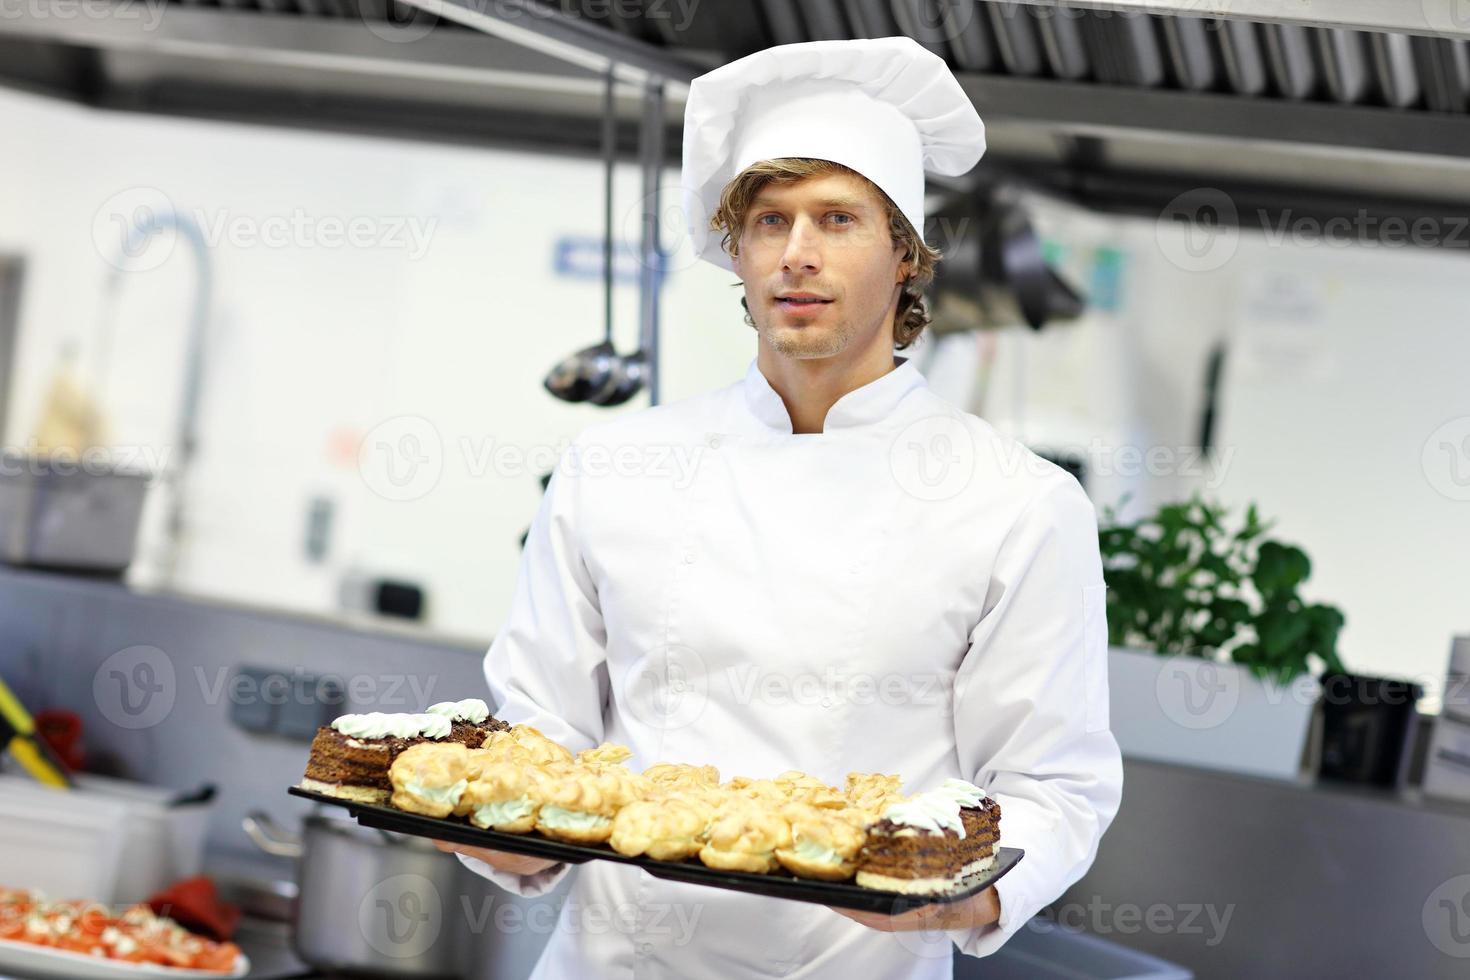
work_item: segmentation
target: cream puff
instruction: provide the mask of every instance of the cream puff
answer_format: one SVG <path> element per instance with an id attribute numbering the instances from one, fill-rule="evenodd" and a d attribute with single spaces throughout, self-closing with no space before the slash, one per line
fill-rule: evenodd
<path id="1" fill-rule="evenodd" d="M 680 763 L 659 763 L 643 771 L 643 777 L 656 788 L 688 789 L 698 787 L 713 787 L 719 785 L 719 770 L 713 765 L 698 766 Z"/>
<path id="2" fill-rule="evenodd" d="M 477 778 L 469 783 L 461 798 L 458 811 L 477 827 L 511 833 L 528 833 L 534 829 L 540 804 L 533 790 L 539 776 L 534 768 L 514 762 L 492 762 L 483 766 Z"/>
<path id="3" fill-rule="evenodd" d="M 792 803 L 783 808 L 780 815 L 791 825 L 791 847 L 776 849 L 775 854 L 782 867 L 799 877 L 830 881 L 841 881 L 852 877 L 856 870 L 856 859 L 866 839 L 866 830 L 841 817 L 839 811 L 803 803 Z"/>
<path id="4" fill-rule="evenodd" d="M 389 778 L 393 788 L 391 802 L 394 807 L 409 812 L 440 818 L 449 816 L 455 810 L 468 783 L 469 751 L 460 743 L 424 743 L 408 747 L 396 757 L 389 770 Z"/>
<path id="5" fill-rule="evenodd" d="M 550 838 L 578 844 L 595 844 L 607 842 L 612 832 L 613 819 L 620 809 L 641 796 L 647 784 L 635 774 L 617 771 L 611 766 L 586 767 L 573 764 L 556 765 L 541 767 L 542 776 L 535 781 L 532 793 L 540 804 L 535 825 L 537 831 Z"/>
<path id="6" fill-rule="evenodd" d="M 638 800 L 621 807 L 614 819 L 609 844 L 618 853 L 628 856 L 645 855 L 656 860 L 681 861 L 698 854 L 703 844 L 703 836 L 714 814 L 714 809 L 697 797 L 669 795 L 661 798 Z"/>
<path id="7" fill-rule="evenodd" d="M 773 806 L 752 798 L 736 798 L 730 800 L 717 812 L 707 831 L 707 842 L 699 851 L 700 860 L 707 866 L 723 870 L 734 870 L 755 873 L 769 873 L 779 866 L 776 850 L 791 847 L 791 831 L 789 823 Z"/>

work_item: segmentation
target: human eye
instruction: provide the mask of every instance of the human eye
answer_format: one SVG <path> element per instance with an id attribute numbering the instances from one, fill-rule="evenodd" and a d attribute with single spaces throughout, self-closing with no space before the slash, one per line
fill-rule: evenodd
<path id="1" fill-rule="evenodd" d="M 840 212 L 834 212 L 829 217 L 834 224 L 845 227 L 856 223 L 856 218 L 851 214 Z"/>
<path id="2" fill-rule="evenodd" d="M 765 213 L 756 218 L 756 225 L 771 226 L 782 220 L 780 214 L 770 213 Z M 775 219 L 775 221 L 770 221 L 766 219 Z"/>

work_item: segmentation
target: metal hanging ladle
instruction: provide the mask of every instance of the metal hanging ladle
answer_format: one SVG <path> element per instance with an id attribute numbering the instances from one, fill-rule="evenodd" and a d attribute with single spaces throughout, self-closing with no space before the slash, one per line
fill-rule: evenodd
<path id="1" fill-rule="evenodd" d="M 605 337 L 602 342 L 578 351 L 556 365 L 543 382 L 546 389 L 559 399 L 608 407 L 624 404 L 648 384 L 651 404 L 658 404 L 657 366 L 658 300 L 664 261 L 659 241 L 659 178 L 663 155 L 663 84 L 649 80 L 645 92 L 640 149 L 644 207 L 640 253 L 640 347 L 628 356 L 617 353 L 613 340 L 614 256 L 613 180 L 616 157 L 615 65 L 608 65 L 603 108 L 602 153 L 604 168 L 604 213 L 603 272 Z"/>

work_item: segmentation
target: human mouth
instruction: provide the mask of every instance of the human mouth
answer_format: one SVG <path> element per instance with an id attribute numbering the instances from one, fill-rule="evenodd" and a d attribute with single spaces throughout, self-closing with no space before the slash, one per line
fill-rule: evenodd
<path id="1" fill-rule="evenodd" d="M 832 300 L 812 294 L 804 293 L 792 293 L 775 297 L 777 306 L 786 312 L 798 315 L 813 315 L 832 303 Z"/>

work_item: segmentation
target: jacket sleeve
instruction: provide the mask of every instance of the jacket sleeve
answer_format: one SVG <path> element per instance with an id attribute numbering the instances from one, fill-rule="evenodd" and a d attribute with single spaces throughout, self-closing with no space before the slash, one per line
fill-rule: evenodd
<path id="1" fill-rule="evenodd" d="M 983 615 L 971 634 L 969 649 L 955 679 L 954 723 L 961 770 L 1000 804 L 1000 845 L 1026 849 L 1025 858 L 996 884 L 1001 908 L 999 922 L 972 930 L 949 932 L 961 952 L 979 957 L 995 952 L 1018 929 L 1089 870 L 1101 838 L 1119 808 L 1123 778 L 1121 755 L 1109 728 L 1105 594 L 1094 508 L 1076 480 L 1058 473 L 1056 481 L 1028 504 L 1006 536 L 993 569 Z"/>
<path id="2" fill-rule="evenodd" d="M 497 717 L 509 723 L 530 725 L 575 752 L 599 744 L 604 734 L 603 710 L 609 691 L 606 657 L 606 633 L 595 587 L 579 542 L 584 528 L 580 515 L 579 445 L 575 442 L 563 455 L 555 469 L 529 531 L 521 558 L 510 613 L 485 656 L 484 670 Z M 498 872 L 479 860 L 459 855 L 463 864 L 502 887 L 529 898 L 550 890 L 567 874 L 568 866 L 560 864 L 530 877 Z"/>

